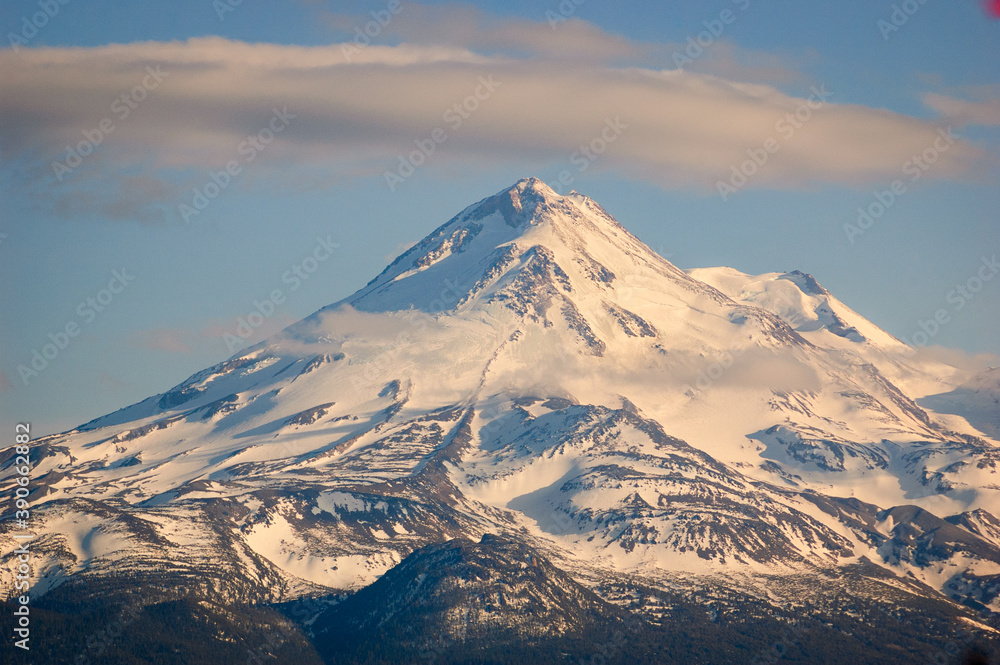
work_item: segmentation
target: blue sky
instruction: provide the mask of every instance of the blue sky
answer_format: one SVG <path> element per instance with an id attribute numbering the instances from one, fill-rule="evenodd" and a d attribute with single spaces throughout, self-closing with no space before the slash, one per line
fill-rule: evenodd
<path id="1" fill-rule="evenodd" d="M 555 184 L 563 173 L 657 251 L 684 269 L 726 264 L 751 273 L 799 269 L 812 274 L 842 300 L 895 335 L 910 338 L 940 308 L 953 309 L 948 295 L 1000 249 L 1000 199 L 997 183 L 1000 131 L 1000 22 L 974 0 L 895 2 L 804 3 L 720 0 L 716 2 L 414 2 L 245 2 L 222 13 L 213 1 L 145 2 L 6 1 L 0 9 L 0 185 L 5 205 L 0 208 L 0 372 L 0 428 L 29 419 L 39 433 L 63 430 L 163 390 L 234 352 L 224 337 L 277 290 L 281 301 L 248 341 L 252 342 L 360 288 L 400 251 L 466 206 L 530 174 Z M 971 353 L 1000 353 L 1000 278 L 984 283 L 931 341 Z M 844 229 L 858 220 L 858 207 L 878 211 L 897 179 L 902 191 L 861 234 Z M 578 153 L 615 120 L 626 128 L 592 160 Z M 420 141 L 435 149 L 410 176 L 388 183 Z M 36 375 L 20 372 L 46 344 L 61 344 Z M 100 136 L 100 142 L 72 168 L 68 148 Z M 384 19 L 367 45 L 357 36 L 374 18 Z M 213 193 L 220 193 L 195 214 L 196 191 Z M 926 150 L 935 161 L 924 169 L 911 160 Z M 732 169 L 754 172 L 742 183 Z M 746 160 L 766 153 L 756 170 Z M 446 113 L 464 103 L 464 116 Z M 951 127 L 950 144 L 937 132 Z M 720 195 L 720 181 L 736 190 Z"/>

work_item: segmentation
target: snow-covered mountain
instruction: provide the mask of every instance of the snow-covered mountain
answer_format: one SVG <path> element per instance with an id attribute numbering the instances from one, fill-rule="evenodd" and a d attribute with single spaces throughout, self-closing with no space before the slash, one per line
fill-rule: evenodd
<path id="1" fill-rule="evenodd" d="M 538 179 L 526 179 L 467 208 L 401 255 L 361 290 L 176 387 L 66 433 L 39 440 L 33 450 L 36 595 L 121 576 L 160 598 L 203 597 L 218 603 L 284 603 L 336 598 L 370 585 L 420 547 L 496 533 L 531 545 L 585 587 L 659 625 L 670 620 L 664 593 L 699 598 L 719 612 L 728 591 L 785 611 L 817 593 L 807 579 L 842 580 L 860 597 L 906 596 L 892 605 L 932 603 L 950 629 L 971 621 L 984 633 L 1000 608 L 1000 495 L 996 466 L 1000 455 L 986 404 L 958 408 L 973 379 L 957 367 L 921 358 L 800 272 L 748 276 L 726 267 L 683 272 L 648 248 L 591 199 L 575 192 L 561 197 Z M 0 594 L 13 595 L 10 528 L 5 528 Z M 610 579 L 654 589 L 636 606 L 633 593 Z M 0 458 L 3 480 L 13 475 L 13 458 Z"/>

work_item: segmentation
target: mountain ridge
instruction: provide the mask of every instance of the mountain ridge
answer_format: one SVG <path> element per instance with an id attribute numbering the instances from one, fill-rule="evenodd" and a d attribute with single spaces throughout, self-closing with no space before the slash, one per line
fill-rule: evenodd
<path id="1" fill-rule="evenodd" d="M 951 629 L 982 614 L 988 625 L 1000 610 L 998 443 L 965 421 L 917 405 L 931 385 L 960 388 L 962 371 L 911 357 L 901 343 L 844 305 L 805 272 L 751 276 L 726 268 L 684 272 L 649 249 L 592 200 L 575 192 L 561 197 L 538 179 L 525 179 L 467 208 L 403 253 L 359 291 L 166 391 L 75 429 L 35 441 L 34 513 L 46 535 L 37 542 L 37 592 L 44 596 L 81 580 L 110 581 L 123 568 L 150 586 L 159 567 L 186 592 L 220 603 L 291 603 L 358 592 L 381 579 L 417 550 L 457 539 L 479 541 L 489 532 L 536 549 L 553 564 L 552 580 L 565 573 L 619 608 L 631 591 L 609 592 L 618 578 L 668 594 L 730 588 L 747 608 L 766 579 L 790 580 L 761 603 L 781 609 L 803 603 L 809 593 L 792 580 L 820 574 L 842 580 L 877 605 L 866 584 L 885 591 L 899 577 L 901 607 L 930 603 Z M 0 458 L 0 481 L 13 474 L 13 458 Z M 9 597 L 14 579 L 0 570 L 0 590 Z M 0 530 L 0 541 L 11 542 L 10 526 Z M 212 584 L 190 583 L 202 571 Z"/>

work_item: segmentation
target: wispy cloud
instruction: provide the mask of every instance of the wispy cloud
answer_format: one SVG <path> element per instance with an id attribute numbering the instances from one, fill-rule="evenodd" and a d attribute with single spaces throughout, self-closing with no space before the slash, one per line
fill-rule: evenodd
<path id="1" fill-rule="evenodd" d="M 929 93 L 923 96 L 924 103 L 929 107 L 957 125 L 967 125 L 1000 126 L 1000 98 L 972 101 L 934 93 Z"/>
<path id="2" fill-rule="evenodd" d="M 239 145 L 264 127 L 276 108 L 287 109 L 296 119 L 232 187 L 251 188 L 265 178 L 275 187 L 297 189 L 352 177 L 381 177 L 435 129 L 448 126 L 444 113 L 471 95 L 483 76 L 502 84 L 428 161 L 428 168 L 517 164 L 530 172 L 560 163 L 601 131 L 606 118 L 618 118 L 629 127 L 593 167 L 616 171 L 669 188 L 693 188 L 714 193 L 715 183 L 775 133 L 777 124 L 806 101 L 766 83 L 743 81 L 766 69 L 774 79 L 785 77 L 783 61 L 769 56 L 737 67 L 734 47 L 720 41 L 705 61 L 727 76 L 674 70 L 661 45 L 634 44 L 576 19 L 551 30 L 547 23 L 490 17 L 475 9 L 410 6 L 389 26 L 410 43 L 371 45 L 347 58 L 340 44 L 311 47 L 243 43 L 215 37 L 82 48 L 0 49 L 0 158 L 18 162 L 19 186 L 38 192 L 38 203 L 66 216 L 90 215 L 150 222 L 169 216 L 195 186 L 239 156 Z M 937 123 L 847 102 L 835 89 L 832 100 L 774 154 L 749 186 L 789 190 L 823 183 L 865 185 L 897 176 L 900 165 L 935 141 Z M 159 67 L 167 77 L 129 117 L 118 122 L 87 162 L 58 182 L 52 166 L 111 113 L 112 102 L 135 86 L 148 66 Z M 940 158 L 929 178 L 964 179 L 976 173 L 985 153 L 969 142 L 960 141 Z M 996 122 L 994 102 L 963 102 L 935 94 L 926 101 L 948 117 L 967 117 L 981 124 Z M 344 28 L 355 18 L 332 16 L 328 20 Z M 598 55 L 587 60 L 564 57 L 579 51 Z M 615 59 L 633 60 L 633 65 L 612 65 Z"/>
<path id="3" fill-rule="evenodd" d="M 186 354 L 192 352 L 192 342 L 195 338 L 194 334 L 187 330 L 181 329 L 158 328 L 149 330 L 139 331 L 134 334 L 131 341 L 132 345 L 138 348 L 143 349 Z"/>
<path id="4" fill-rule="evenodd" d="M 588 22 L 573 17 L 559 22 L 556 29 L 548 21 L 534 21 L 519 17 L 504 17 L 488 13 L 471 5 L 453 4 L 431 5 L 406 1 L 399 12 L 380 30 L 379 39 L 396 38 L 405 43 L 426 46 L 452 45 L 483 53 L 517 56 L 543 56 L 547 58 L 590 63 L 623 60 L 633 61 L 652 55 L 663 47 L 657 45 L 636 43 L 620 36 L 611 34 Z M 330 27 L 354 36 L 356 28 L 372 21 L 371 15 L 354 15 L 323 11 L 320 15 Z"/>
<path id="5" fill-rule="evenodd" d="M 695 58 L 683 58 L 692 48 L 689 42 L 638 42 L 606 31 L 594 24 L 575 17 L 560 5 L 546 15 L 557 17 L 537 21 L 522 17 L 498 16 L 473 5 L 453 4 L 428 5 L 411 1 L 401 5 L 400 10 L 378 29 L 374 43 L 395 42 L 426 47 L 440 47 L 446 45 L 493 56 L 507 56 L 521 60 L 536 59 L 571 62 L 575 64 L 633 66 L 657 69 L 676 66 L 679 57 L 687 70 L 746 81 L 779 83 L 802 82 L 804 77 L 779 55 L 740 47 L 724 35 L 714 36 L 708 47 L 700 47 Z M 319 20 L 340 35 L 362 42 L 369 40 L 364 31 L 374 18 L 369 14 L 347 14 L 318 9 Z M 693 27 L 692 39 L 705 29 L 703 23 Z M 794 61 L 801 65 L 802 54 Z M 816 55 L 809 53 L 804 56 L 811 59 Z"/>
<path id="6" fill-rule="evenodd" d="M 105 390 L 114 391 L 119 391 L 129 389 L 134 389 L 134 384 L 123 381 L 105 372 L 101 372 L 96 379 Z"/>
<path id="7" fill-rule="evenodd" d="M 156 328 L 137 331 L 131 334 L 129 342 L 134 348 L 176 354 L 193 354 L 207 352 L 218 353 L 221 348 L 226 348 L 224 337 L 240 335 L 242 330 L 240 317 L 226 318 L 216 318 L 206 319 L 199 327 L 178 327 Z M 255 343 L 279 332 L 296 321 L 289 313 L 281 312 L 265 319 L 262 324 L 251 329 L 253 333 L 244 339 L 246 344 Z"/>

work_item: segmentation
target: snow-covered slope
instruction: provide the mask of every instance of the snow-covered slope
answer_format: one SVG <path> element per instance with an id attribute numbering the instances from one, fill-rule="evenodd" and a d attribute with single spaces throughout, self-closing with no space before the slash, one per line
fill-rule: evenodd
<path id="1" fill-rule="evenodd" d="M 852 310 L 821 286 L 812 276 L 796 270 L 788 273 L 771 273 L 755 276 L 747 275 L 729 267 L 690 269 L 690 276 L 712 285 L 736 300 L 757 306 L 777 314 L 799 333 L 824 332 L 828 335 L 815 335 L 816 340 L 826 346 L 837 343 L 828 334 L 852 342 L 868 342 L 889 350 L 903 351 L 905 345 Z"/>
<path id="2" fill-rule="evenodd" d="M 953 414 L 961 417 L 981 432 L 995 440 L 1000 440 L 1000 367 L 990 367 L 972 375 L 952 390 L 923 397 L 920 401 L 924 407 L 942 414 Z"/>
<path id="3" fill-rule="evenodd" d="M 1000 609 L 981 581 L 1000 573 L 995 537 L 970 526 L 995 523 L 1000 510 L 996 443 L 918 406 L 904 384 L 945 375 L 910 358 L 903 344 L 854 312 L 801 272 L 751 277 L 725 267 L 685 273 L 649 249 L 592 200 L 575 192 L 563 197 L 536 179 L 527 179 L 464 210 L 403 254 L 360 291 L 164 393 L 36 444 L 33 503 L 43 538 L 36 549 L 41 590 L 77 575 L 100 575 L 124 566 L 137 570 L 215 566 L 222 592 L 235 598 L 263 585 L 280 599 L 368 585 L 421 545 L 491 532 L 520 533 L 580 575 L 623 571 L 661 581 L 683 572 L 700 576 L 794 574 L 871 562 L 952 595 Z M 899 554 L 933 519 L 946 526 L 919 557 Z M 8 566 L 0 574 L 3 595 L 11 595 L 13 579 Z M 12 475 L 12 459 L 2 459 L 2 478 Z"/>
<path id="4" fill-rule="evenodd" d="M 715 287 L 736 301 L 765 309 L 777 315 L 811 343 L 830 352 L 840 350 L 846 358 L 860 358 L 878 368 L 879 372 L 910 397 L 916 400 L 934 395 L 944 399 L 921 401 L 921 405 L 937 412 L 940 420 L 962 433 L 993 438 L 994 442 L 1000 442 L 995 425 L 1000 409 L 993 400 L 998 392 L 996 372 L 985 371 L 977 376 L 976 370 L 951 364 L 945 360 L 947 355 L 924 352 L 911 348 L 857 313 L 834 296 L 810 275 L 797 270 L 786 273 L 769 273 L 753 276 L 728 267 L 689 269 L 688 274 Z M 957 387 L 962 391 L 955 400 L 945 397 Z M 954 419 L 945 414 L 961 416 Z"/>

